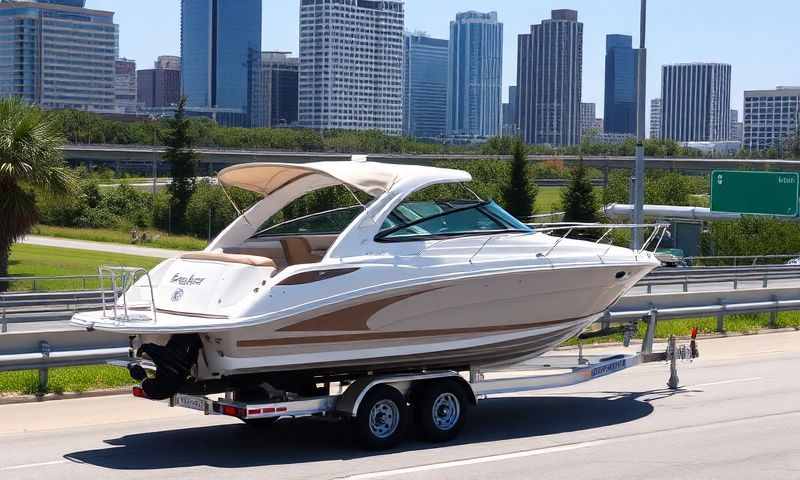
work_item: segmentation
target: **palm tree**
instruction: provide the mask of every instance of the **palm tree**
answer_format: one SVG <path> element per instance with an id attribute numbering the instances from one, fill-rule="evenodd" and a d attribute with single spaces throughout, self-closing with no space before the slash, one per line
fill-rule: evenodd
<path id="1" fill-rule="evenodd" d="M 62 196 L 74 191 L 77 182 L 74 176 L 66 167 L 60 147 L 64 144 L 63 135 L 54 122 L 38 108 L 30 106 L 16 98 L 0 99 L 0 277 L 7 276 L 10 252 L 12 244 L 29 233 L 38 220 L 38 213 L 35 200 L 35 195 Z M 4 291 L 7 286 L 0 282 L 0 291 Z"/>

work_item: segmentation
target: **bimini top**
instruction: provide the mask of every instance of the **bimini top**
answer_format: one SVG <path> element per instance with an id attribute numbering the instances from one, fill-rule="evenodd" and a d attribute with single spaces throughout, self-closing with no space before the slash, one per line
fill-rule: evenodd
<path id="1" fill-rule="evenodd" d="M 225 186 L 234 186 L 268 196 L 302 178 L 315 175 L 331 178 L 376 197 L 388 191 L 399 182 L 407 180 L 416 180 L 410 187 L 440 183 L 449 183 L 468 182 L 473 179 L 469 173 L 458 170 L 412 165 L 399 165 L 365 161 L 329 161 L 301 164 L 271 163 L 253 163 L 236 165 L 224 169 L 218 173 L 218 181 Z"/>

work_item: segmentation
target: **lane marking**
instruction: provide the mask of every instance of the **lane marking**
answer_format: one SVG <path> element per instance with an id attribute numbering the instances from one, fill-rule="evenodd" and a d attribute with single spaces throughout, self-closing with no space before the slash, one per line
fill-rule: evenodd
<path id="1" fill-rule="evenodd" d="M 0 467 L 0 472 L 12 471 L 17 470 L 40 467 L 56 465 L 68 463 L 73 463 L 67 460 L 58 460 L 56 461 L 44 462 L 19 465 L 7 467 Z"/>
<path id="2" fill-rule="evenodd" d="M 659 435 L 680 432 L 697 432 L 715 428 L 762 421 L 768 419 L 800 415 L 799 410 L 750 417 L 718 421 L 700 425 L 682 426 L 651 431 L 578 443 L 555 446 L 504 454 L 445 462 L 355 475 L 344 477 L 338 477 L 344 480 L 367 480 L 391 477 L 423 472 L 427 472 L 457 467 L 501 461 L 576 450 L 591 447 L 619 443 L 636 439 L 644 439 L 654 437 Z"/>
<path id="3" fill-rule="evenodd" d="M 681 387 L 685 389 L 692 388 L 713 386 L 737 383 L 751 382 L 761 380 L 763 380 L 763 377 L 749 377 L 747 378 L 733 379 L 721 381 L 689 385 Z"/>
<path id="4" fill-rule="evenodd" d="M 611 440 L 600 440 L 580 443 L 556 446 L 505 454 L 433 464 L 370 473 L 360 474 L 344 477 L 344 480 L 367 480 L 418 473 L 464 466 L 529 457 L 540 455 L 570 451 L 596 446 L 609 442 Z"/>

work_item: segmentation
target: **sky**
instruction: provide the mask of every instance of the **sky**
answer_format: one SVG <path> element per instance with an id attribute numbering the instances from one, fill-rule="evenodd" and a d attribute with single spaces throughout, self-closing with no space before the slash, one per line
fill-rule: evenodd
<path id="1" fill-rule="evenodd" d="M 682 62 L 723 62 L 732 64 L 732 107 L 741 111 L 744 90 L 769 89 L 781 85 L 800 85 L 800 56 L 797 51 L 800 10 L 800 0 L 651 0 L 648 4 L 648 73 L 647 100 L 660 96 L 661 65 Z M 583 101 L 597 103 L 597 115 L 603 117 L 605 34 L 628 34 L 633 36 L 635 46 L 639 41 L 639 0 L 406 0 L 406 30 L 423 31 L 434 37 L 448 38 L 450 22 L 457 12 L 469 10 L 496 11 L 504 27 L 503 83 L 506 87 L 516 82 L 517 34 L 529 32 L 531 25 L 549 17 L 551 9 L 568 8 L 579 11 L 579 21 L 584 22 Z M 115 11 L 115 22 L 120 25 L 120 55 L 137 61 L 138 68 L 150 68 L 157 55 L 180 54 L 180 0 L 87 0 L 87 7 Z M 263 0 L 263 50 L 298 51 L 299 0 Z"/>

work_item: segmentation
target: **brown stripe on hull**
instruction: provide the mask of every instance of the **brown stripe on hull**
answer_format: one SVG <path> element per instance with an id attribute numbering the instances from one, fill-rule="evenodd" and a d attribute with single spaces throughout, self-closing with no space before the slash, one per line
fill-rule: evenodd
<path id="1" fill-rule="evenodd" d="M 341 309 L 327 314 L 320 315 L 310 319 L 293 324 L 277 330 L 279 332 L 324 332 L 328 331 L 369 332 L 368 321 L 379 311 L 391 305 L 413 297 L 444 288 L 429 288 L 411 293 L 359 304 Z"/>
<path id="2" fill-rule="evenodd" d="M 377 332 L 339 335 L 329 335 L 309 337 L 277 338 L 271 339 L 243 340 L 237 341 L 237 346 L 242 348 L 298 345 L 347 342 L 427 337 L 477 333 L 490 333 L 516 331 L 537 327 L 542 327 L 577 321 L 584 317 L 565 319 L 553 321 L 537 322 L 525 324 L 478 327 L 391 332 Z"/>

